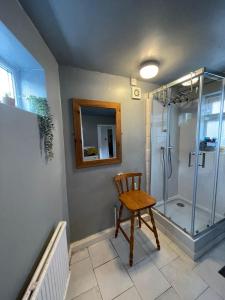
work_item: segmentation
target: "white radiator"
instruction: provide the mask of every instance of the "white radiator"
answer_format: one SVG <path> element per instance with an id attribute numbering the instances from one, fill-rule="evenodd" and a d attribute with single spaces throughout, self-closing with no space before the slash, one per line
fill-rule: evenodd
<path id="1" fill-rule="evenodd" d="M 61 300 L 65 299 L 69 278 L 70 273 L 69 270 L 69 261 L 67 244 L 66 231 L 66 222 L 60 222 L 57 227 L 50 241 L 38 266 L 27 289 L 25 294 L 22 300 Z"/>

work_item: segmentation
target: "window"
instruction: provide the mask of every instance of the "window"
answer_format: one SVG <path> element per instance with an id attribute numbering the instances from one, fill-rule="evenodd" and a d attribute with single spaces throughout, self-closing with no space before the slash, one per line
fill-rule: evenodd
<path id="1" fill-rule="evenodd" d="M 24 46 L 17 39 L 12 32 L 10 32 L 6 26 L 0 21 L 0 104 L 6 104 L 12 107 L 16 107 L 36 114 L 41 114 L 39 109 L 43 101 L 47 101 L 47 96 L 45 78 L 45 72 L 43 68 L 40 64 Z"/>
<path id="2" fill-rule="evenodd" d="M 6 68 L 1 65 L 0 66 L 0 100 L 1 102 L 6 104 L 10 104 L 10 101 L 15 103 L 16 96 L 15 93 L 14 82 L 14 78 L 13 73 Z"/>
<path id="3" fill-rule="evenodd" d="M 207 137 L 211 139 L 215 138 L 216 140 L 218 139 L 219 131 L 219 119 L 221 100 L 221 93 L 217 93 L 215 94 L 206 96 L 203 102 L 203 107 L 202 112 L 204 123 L 202 137 L 203 140 L 206 136 Z M 221 146 L 225 146 L 225 105 L 223 108 L 223 120 L 222 124 L 221 141 Z"/>

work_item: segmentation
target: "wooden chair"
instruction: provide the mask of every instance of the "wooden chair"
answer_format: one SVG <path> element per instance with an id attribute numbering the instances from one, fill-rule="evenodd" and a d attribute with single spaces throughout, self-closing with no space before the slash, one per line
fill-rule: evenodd
<path id="1" fill-rule="evenodd" d="M 133 259 L 134 237 L 134 225 L 135 217 L 138 217 L 139 228 L 141 228 L 141 221 L 153 232 L 155 237 L 158 251 L 160 249 L 160 245 L 157 232 L 153 215 L 151 208 L 153 206 L 156 204 L 156 200 L 151 196 L 141 190 L 141 179 L 142 173 L 120 173 L 114 177 L 114 181 L 116 185 L 119 196 L 120 205 L 119 214 L 117 221 L 115 235 L 115 239 L 118 235 L 119 228 L 130 245 L 130 250 L 129 263 L 131 267 L 133 264 Z M 128 220 L 131 219 L 130 239 L 127 235 L 123 229 L 120 224 Z M 152 228 L 141 216 L 141 210 L 148 209 L 152 225 Z M 128 209 L 131 214 L 132 215 L 128 218 L 121 220 L 124 206 Z M 138 182 L 135 181 L 136 178 L 138 178 Z M 134 186 L 138 183 L 137 187 Z"/>

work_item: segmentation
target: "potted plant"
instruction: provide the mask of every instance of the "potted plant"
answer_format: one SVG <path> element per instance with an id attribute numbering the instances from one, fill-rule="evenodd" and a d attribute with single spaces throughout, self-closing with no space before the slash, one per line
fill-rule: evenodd
<path id="1" fill-rule="evenodd" d="M 12 107 L 15 107 L 15 99 L 11 97 L 10 97 L 8 93 L 5 93 L 5 95 L 2 99 L 2 101 L 3 103 Z"/>
<path id="2" fill-rule="evenodd" d="M 53 148 L 53 142 L 54 138 L 53 131 L 54 130 L 53 117 L 50 112 L 50 109 L 46 98 L 41 97 L 37 97 L 33 95 L 30 95 L 27 99 L 29 103 L 30 111 L 31 111 L 36 114 L 37 114 L 37 118 L 38 122 L 40 138 L 40 145 L 41 155 L 44 151 L 46 163 L 47 162 L 53 159 L 54 155 Z"/>

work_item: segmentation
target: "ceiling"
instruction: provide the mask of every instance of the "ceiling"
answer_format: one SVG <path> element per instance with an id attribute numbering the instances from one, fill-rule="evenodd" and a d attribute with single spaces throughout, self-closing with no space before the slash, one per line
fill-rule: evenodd
<path id="1" fill-rule="evenodd" d="M 23 7 L 32 20 L 60 64 L 73 66 L 85 69 L 98 71 L 117 75 L 138 77 L 138 65 L 146 59 L 154 59 L 160 62 L 159 74 L 153 79 L 148 81 L 156 83 L 165 83 L 205 65 L 210 70 L 225 71 L 225 0 L 212 1 L 200 0 L 83 0 L 19 0 Z"/>

